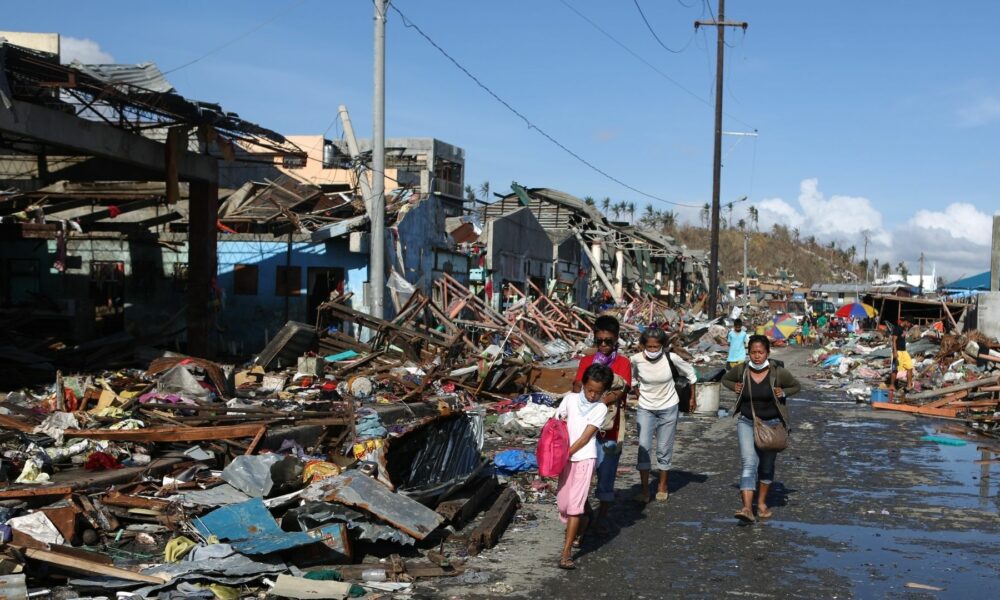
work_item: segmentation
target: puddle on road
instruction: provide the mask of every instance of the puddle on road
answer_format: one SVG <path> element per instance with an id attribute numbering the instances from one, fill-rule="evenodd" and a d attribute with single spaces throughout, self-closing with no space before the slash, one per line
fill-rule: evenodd
<path id="1" fill-rule="evenodd" d="M 994 586 L 1000 571 L 996 558 L 1000 552 L 1000 541 L 995 534 L 972 531 L 923 531 L 907 529 L 893 529 L 847 525 L 834 525 L 782 522 L 776 521 L 767 524 L 771 527 L 799 532 L 816 539 L 816 545 L 803 543 L 802 548 L 813 555 L 807 561 L 808 566 L 819 569 L 829 569 L 850 580 L 855 596 L 861 598 L 890 597 L 896 594 L 905 594 L 904 586 L 908 581 L 944 587 L 947 597 L 983 597 L 983 592 Z"/>
<path id="2" fill-rule="evenodd" d="M 964 439 L 967 443 L 961 446 L 956 446 L 927 441 L 921 442 L 921 446 L 916 449 L 915 459 L 940 471 L 944 477 L 932 485 L 917 485 L 914 489 L 931 495 L 931 504 L 957 508 L 972 508 L 996 511 L 1000 503 L 1000 465 L 976 464 L 976 460 L 988 460 L 994 456 L 990 451 L 977 449 L 977 440 Z M 925 427 L 926 434 L 961 439 L 946 432 L 941 432 L 932 427 Z"/>

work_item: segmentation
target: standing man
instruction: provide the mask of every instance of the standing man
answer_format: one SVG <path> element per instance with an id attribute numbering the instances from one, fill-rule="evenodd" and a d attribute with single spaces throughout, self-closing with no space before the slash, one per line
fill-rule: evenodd
<path id="1" fill-rule="evenodd" d="M 615 497 L 614 485 L 624 440 L 626 395 L 632 381 L 632 369 L 630 359 L 618 353 L 620 324 L 614 317 L 603 315 L 596 319 L 593 328 L 594 341 L 597 351 L 581 360 L 573 385 L 574 393 L 582 390 L 584 373 L 593 364 L 601 364 L 610 368 L 614 376 L 612 385 L 600 400 L 608 407 L 607 416 L 597 435 L 597 458 L 595 471 L 598 478 L 596 492 L 600 505 L 597 517 L 596 532 L 609 533 L 607 515 Z"/>
<path id="2" fill-rule="evenodd" d="M 890 387 L 895 389 L 898 370 L 901 369 L 905 370 L 907 374 L 907 380 L 906 391 L 912 391 L 914 383 L 914 376 L 913 372 L 914 368 L 913 361 L 906 348 L 905 327 L 905 321 L 900 320 L 898 323 L 888 319 L 884 319 L 890 338 L 892 354 Z"/>
<path id="3" fill-rule="evenodd" d="M 743 328 L 743 323 L 741 319 L 735 319 L 733 329 L 727 334 L 727 341 L 729 345 L 729 350 L 727 360 L 728 368 L 733 368 L 741 364 L 745 363 L 747 355 L 747 346 L 748 334 Z"/>

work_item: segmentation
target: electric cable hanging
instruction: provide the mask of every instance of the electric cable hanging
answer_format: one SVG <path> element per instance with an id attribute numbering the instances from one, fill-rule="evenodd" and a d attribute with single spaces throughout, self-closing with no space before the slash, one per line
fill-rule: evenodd
<path id="1" fill-rule="evenodd" d="M 573 6 L 564 0 L 558 0 L 565 6 L 574 13 L 639 61 L 656 73 L 679 89 L 698 101 L 710 107 L 714 107 L 714 102 L 705 98 L 688 88 L 678 81 L 668 75 L 627 46 Z M 723 112 L 727 117 L 742 124 L 751 129 L 755 129 L 755 127 L 744 120 L 727 112 Z"/>
<path id="2" fill-rule="evenodd" d="M 161 73 L 167 75 L 175 72 L 192 65 L 248 37 L 254 33 L 305 3 L 307 0 L 298 0 L 281 11 L 276 13 L 266 20 L 257 25 L 234 38 L 208 51 L 202 55 L 196 58 L 171 69 Z"/>
<path id="3" fill-rule="evenodd" d="M 405 27 L 415 30 L 422 37 L 455 66 L 487 93 L 525 123 L 529 129 L 533 129 L 566 153 L 605 178 L 629 190 L 652 200 L 676 206 L 698 208 L 698 205 L 686 204 L 670 201 L 638 189 L 613 176 L 601 169 L 566 146 L 534 123 L 491 89 L 447 52 L 414 23 L 394 4 L 389 7 L 400 16 Z"/>
<path id="4" fill-rule="evenodd" d="M 641 17 L 647 28 L 659 45 L 669 52 L 677 54 L 683 53 L 690 45 L 695 36 L 696 32 L 693 32 L 687 43 L 679 50 L 675 50 L 667 46 L 655 32 L 643 11 L 638 1 L 639 0 L 633 0 L 634 3 Z"/>

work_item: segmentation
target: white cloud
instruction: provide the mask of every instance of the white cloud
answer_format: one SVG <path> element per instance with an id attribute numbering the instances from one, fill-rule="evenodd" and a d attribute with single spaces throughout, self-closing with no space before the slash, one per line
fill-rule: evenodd
<path id="1" fill-rule="evenodd" d="M 816 178 L 802 180 L 796 206 L 780 198 L 769 198 L 757 203 L 760 231 L 768 231 L 776 224 L 798 229 L 802 238 L 813 236 L 821 243 L 837 242 L 840 247 L 855 246 L 860 260 L 864 246 L 864 230 L 869 232 L 868 258 L 895 266 L 903 260 L 913 274 L 917 272 L 920 253 L 924 254 L 926 275 L 930 276 L 932 270 L 947 280 L 988 270 L 993 218 L 969 203 L 953 202 L 940 211 L 919 210 L 903 224 L 890 229 L 883 226 L 883 215 L 867 197 L 859 196 L 833 195 L 827 199 L 821 191 Z"/>
<path id="2" fill-rule="evenodd" d="M 944 211 L 936 211 L 920 210 L 910 219 L 909 224 L 916 227 L 935 230 L 944 230 L 956 238 L 963 238 L 980 245 L 990 245 L 992 233 L 992 220 L 991 216 L 978 210 L 974 205 L 966 203 L 953 203 L 946 207 Z"/>
<path id="3" fill-rule="evenodd" d="M 70 64 L 74 59 L 84 64 L 112 64 L 116 61 L 113 56 L 102 49 L 98 43 L 88 38 L 77 38 L 66 36 L 61 36 L 60 45 L 61 62 L 64 64 Z"/>
<path id="4" fill-rule="evenodd" d="M 967 127 L 976 127 L 990 124 L 1000 120 L 1000 99 L 990 96 L 979 98 L 975 103 L 959 108 L 957 112 L 960 124 Z"/>

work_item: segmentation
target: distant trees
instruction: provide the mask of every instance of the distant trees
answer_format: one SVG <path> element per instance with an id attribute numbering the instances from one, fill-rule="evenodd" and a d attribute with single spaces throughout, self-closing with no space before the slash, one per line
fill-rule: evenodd
<path id="1" fill-rule="evenodd" d="M 489 181 L 484 181 L 479 188 L 480 195 L 483 202 L 489 202 L 490 194 L 490 185 Z"/>
<path id="2" fill-rule="evenodd" d="M 604 197 L 601 202 L 602 211 L 606 217 L 609 215 L 611 204 L 611 199 L 608 197 Z"/>
<path id="3" fill-rule="evenodd" d="M 880 276 L 884 279 L 888 277 L 891 271 L 891 266 L 887 263 L 883 263 L 879 268 L 880 272 Z"/>
<path id="4" fill-rule="evenodd" d="M 625 211 L 629 216 L 629 222 L 634 225 L 634 218 L 636 207 L 634 202 L 629 202 L 625 207 Z"/>
<path id="5" fill-rule="evenodd" d="M 900 261 L 897 266 L 897 270 L 905 281 L 909 273 L 907 266 L 904 261 Z"/>
<path id="6" fill-rule="evenodd" d="M 747 210 L 748 218 L 751 225 L 755 230 L 759 231 L 759 212 L 756 207 L 751 205 Z"/>
<path id="7" fill-rule="evenodd" d="M 596 207 L 596 203 L 593 197 L 587 195 L 584 199 L 585 204 L 592 207 Z"/>

